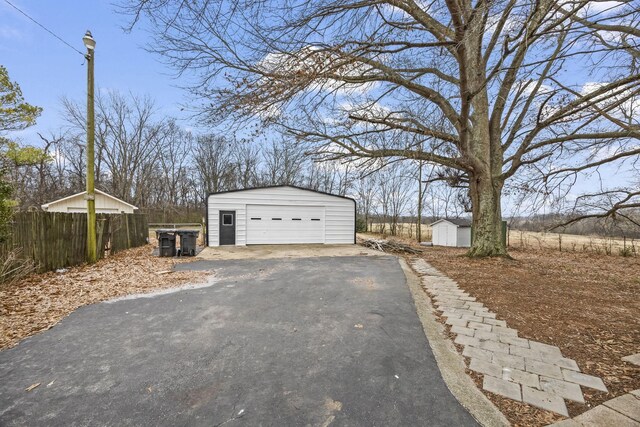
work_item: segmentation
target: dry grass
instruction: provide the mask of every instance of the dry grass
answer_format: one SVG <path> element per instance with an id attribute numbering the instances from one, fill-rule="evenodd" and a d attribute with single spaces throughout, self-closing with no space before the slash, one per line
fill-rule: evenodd
<path id="1" fill-rule="evenodd" d="M 416 238 L 417 224 L 413 223 L 400 223 L 396 225 L 396 236 L 411 239 Z M 391 235 L 391 223 L 372 223 L 370 228 L 372 233 Z M 432 230 L 430 226 L 422 223 L 421 228 L 421 241 L 431 241 L 432 237 Z"/>
<path id="2" fill-rule="evenodd" d="M 614 255 L 618 255 L 627 250 L 629 255 L 638 255 L 640 251 L 640 241 L 633 239 L 578 235 L 557 233 L 548 233 L 514 230 L 510 230 L 509 237 L 509 245 L 513 248 L 546 250 L 547 249 L 570 252 L 589 252 L 597 254 Z"/>
<path id="3" fill-rule="evenodd" d="M 510 230 L 508 239 L 509 247 L 513 248 L 531 250 L 553 250 L 567 252 L 587 252 L 596 254 L 636 256 L 640 255 L 640 240 L 619 238 L 555 233 L 536 232 L 516 230 Z M 396 237 L 414 239 L 416 235 L 416 224 L 397 224 Z M 372 232 L 379 233 L 384 229 L 386 235 L 390 235 L 390 224 L 372 223 Z M 422 224 L 422 241 L 430 241 L 432 237 L 432 227 Z"/>
<path id="4" fill-rule="evenodd" d="M 22 258 L 22 249 L 18 248 L 3 254 L 3 258 L 0 262 L 0 289 L 9 285 L 37 271 L 37 265 L 31 258 Z"/>
<path id="5" fill-rule="evenodd" d="M 176 261 L 169 258 L 151 257 L 152 245 L 140 247 L 120 252 L 95 264 L 72 267 L 61 273 L 52 272 L 41 274 L 34 274 L 3 287 L 0 291 L 0 350 L 13 346 L 24 338 L 50 328 L 73 311 L 81 306 L 125 295 L 149 292 L 158 289 L 173 287 L 202 280 L 206 274 L 202 272 L 169 272 Z"/>

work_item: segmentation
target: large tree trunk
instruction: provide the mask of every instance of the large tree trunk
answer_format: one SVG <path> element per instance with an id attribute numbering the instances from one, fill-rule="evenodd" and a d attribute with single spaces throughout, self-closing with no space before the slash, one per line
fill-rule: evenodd
<path id="1" fill-rule="evenodd" d="M 501 177 L 503 165 L 503 153 L 499 121 L 492 120 L 490 97 L 486 84 L 485 66 L 481 47 L 484 34 L 479 27 L 474 27 L 464 39 L 467 42 L 458 49 L 465 60 L 460 64 L 462 97 L 462 118 L 469 114 L 470 120 L 461 122 L 463 131 L 468 132 L 462 140 L 463 149 L 467 147 L 471 166 L 467 171 L 469 175 L 469 187 L 472 205 L 472 231 L 473 239 L 468 255 L 474 257 L 507 256 L 507 251 L 502 239 L 501 195 L 504 182 Z"/>
<path id="2" fill-rule="evenodd" d="M 471 175 L 470 186 L 470 193 L 472 202 L 473 228 L 473 242 L 468 254 L 470 256 L 476 257 L 499 256 L 507 256 L 507 250 L 502 238 L 501 196 L 503 183 L 499 180 L 486 175 L 482 176 L 475 176 Z"/>

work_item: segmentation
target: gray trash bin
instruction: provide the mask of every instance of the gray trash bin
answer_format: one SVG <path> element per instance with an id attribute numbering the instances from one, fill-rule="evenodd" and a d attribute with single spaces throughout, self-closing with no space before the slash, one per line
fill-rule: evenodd
<path id="1" fill-rule="evenodd" d="M 159 243 L 159 257 L 174 257 L 176 254 L 176 237 L 175 233 L 168 232 L 162 231 L 158 231 L 157 236 Z"/>
<path id="2" fill-rule="evenodd" d="M 181 239 L 180 250 L 182 256 L 195 256 L 196 252 L 197 238 L 200 232 L 196 230 L 181 230 L 177 232 L 179 233 Z"/>

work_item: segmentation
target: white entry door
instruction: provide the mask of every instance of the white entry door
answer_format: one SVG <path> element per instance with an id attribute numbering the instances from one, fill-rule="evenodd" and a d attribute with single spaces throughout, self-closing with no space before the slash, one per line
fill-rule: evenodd
<path id="1" fill-rule="evenodd" d="M 247 244 L 290 244 L 313 243 L 324 243 L 325 224 L 324 219 L 324 207 L 320 206 L 260 205 L 247 205 L 247 235 L 246 240 Z"/>

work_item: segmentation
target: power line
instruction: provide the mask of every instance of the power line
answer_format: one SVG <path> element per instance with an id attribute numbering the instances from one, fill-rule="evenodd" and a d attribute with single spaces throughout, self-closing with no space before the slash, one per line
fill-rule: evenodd
<path id="1" fill-rule="evenodd" d="M 56 38 L 63 43 L 84 57 L 85 55 L 84 53 L 74 47 L 63 39 L 30 16 L 8 0 L 4 0 L 7 4 L 16 10 L 30 20 L 36 24 Z"/>

